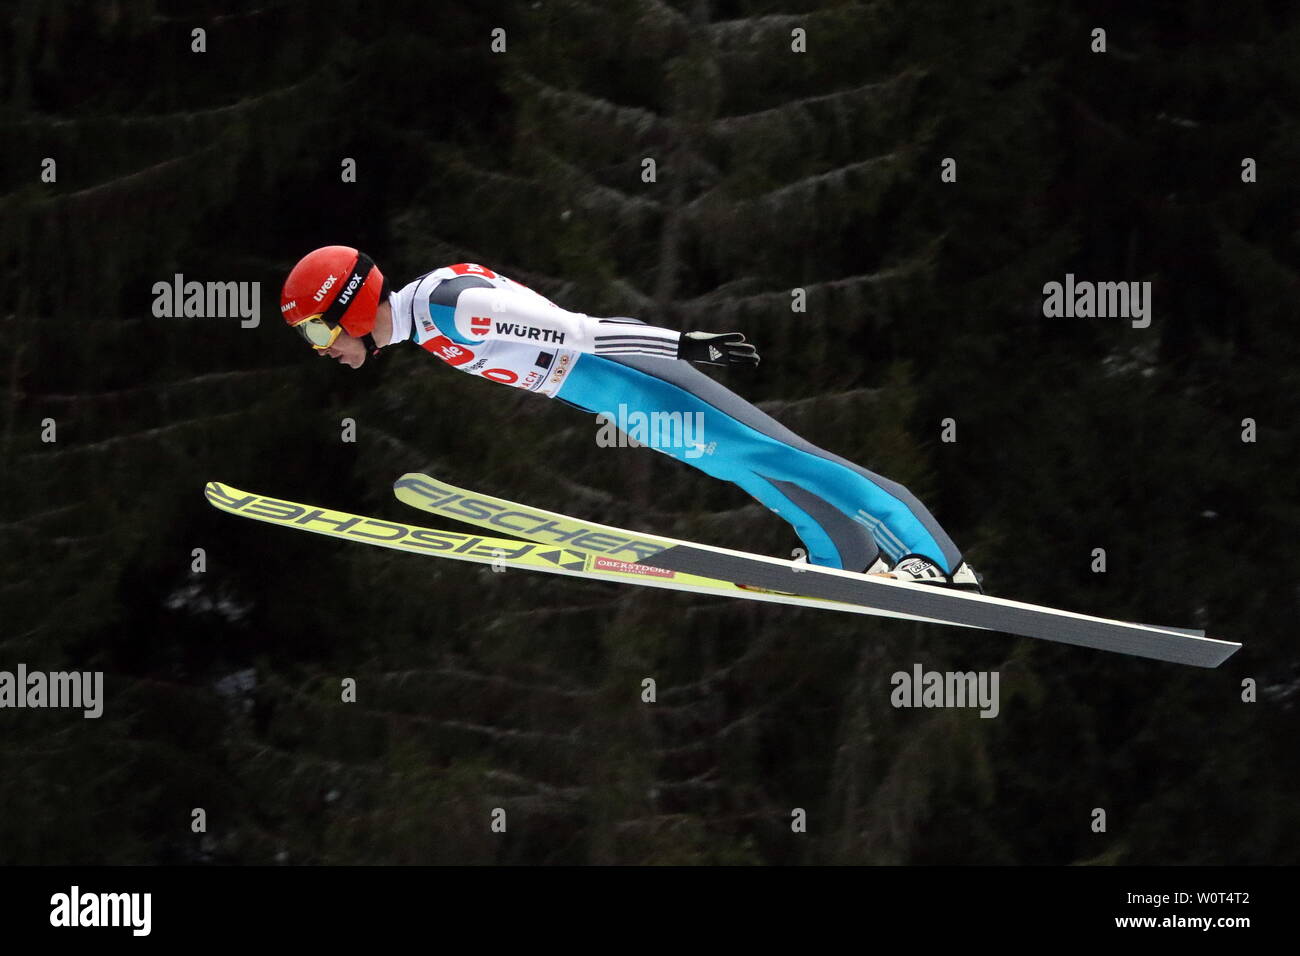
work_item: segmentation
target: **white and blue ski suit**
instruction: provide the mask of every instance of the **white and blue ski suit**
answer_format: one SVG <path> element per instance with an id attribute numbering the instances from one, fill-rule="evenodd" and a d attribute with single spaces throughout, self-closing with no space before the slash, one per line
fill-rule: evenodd
<path id="1" fill-rule="evenodd" d="M 657 449 L 720 479 L 733 482 L 794 526 L 813 564 L 858 571 L 866 569 L 881 553 L 892 563 L 908 553 L 926 556 L 950 574 L 961 562 L 961 553 L 925 507 L 906 488 L 809 443 L 676 355 L 680 333 L 625 318 L 597 318 L 564 310 L 525 286 L 480 265 L 464 263 L 433 270 L 389 296 L 394 325 L 391 343 L 412 341 L 464 372 L 539 393 L 611 419 L 619 406 L 645 413 L 680 412 L 701 424 L 708 454 L 686 443 L 656 445 Z"/>

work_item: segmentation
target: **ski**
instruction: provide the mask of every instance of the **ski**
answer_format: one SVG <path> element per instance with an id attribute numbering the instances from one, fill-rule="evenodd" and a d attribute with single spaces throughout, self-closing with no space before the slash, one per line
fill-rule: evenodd
<path id="1" fill-rule="evenodd" d="M 1207 637 L 1201 631 L 1124 622 L 985 595 L 868 577 L 864 575 L 603 525 L 457 487 L 422 474 L 408 473 L 395 482 L 394 493 L 399 500 L 420 510 L 556 547 L 575 548 L 610 559 L 777 592 L 795 592 L 804 599 L 817 598 L 868 609 L 868 613 L 905 616 L 930 622 L 978 628 L 1192 666 L 1216 667 L 1239 649 L 1241 644 Z"/>
<path id="2" fill-rule="evenodd" d="M 658 568 L 566 546 L 446 531 L 335 510 L 247 492 L 213 480 L 206 485 L 205 495 L 210 505 L 225 512 L 288 528 L 426 556 L 604 581 L 811 608 L 933 622 L 907 613 L 896 613 L 779 591 L 744 587 L 733 582 Z"/>

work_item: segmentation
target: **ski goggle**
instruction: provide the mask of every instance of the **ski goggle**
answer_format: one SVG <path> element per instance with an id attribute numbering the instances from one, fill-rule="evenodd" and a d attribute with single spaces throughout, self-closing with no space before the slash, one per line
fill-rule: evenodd
<path id="1" fill-rule="evenodd" d="M 341 324 L 331 328 L 325 321 L 322 313 L 318 313 L 308 317 L 293 327 L 303 336 L 314 349 L 323 351 L 331 347 L 337 339 L 343 330 Z"/>

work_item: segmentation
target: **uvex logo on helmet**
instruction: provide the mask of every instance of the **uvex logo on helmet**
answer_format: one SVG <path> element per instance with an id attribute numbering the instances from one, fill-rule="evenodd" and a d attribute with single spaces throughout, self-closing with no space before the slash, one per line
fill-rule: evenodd
<path id="1" fill-rule="evenodd" d="M 323 300 L 327 291 L 332 287 L 337 280 L 337 278 L 334 274 L 330 274 L 316 292 L 313 297 L 315 301 L 319 302 Z"/>
<path id="2" fill-rule="evenodd" d="M 351 281 L 339 295 L 338 301 L 346 307 L 354 293 L 362 286 L 365 280 L 365 276 L 361 275 L 354 275 Z"/>

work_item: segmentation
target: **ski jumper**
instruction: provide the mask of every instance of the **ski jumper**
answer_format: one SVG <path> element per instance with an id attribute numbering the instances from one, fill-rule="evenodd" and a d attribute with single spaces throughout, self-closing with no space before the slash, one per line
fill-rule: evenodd
<path id="1" fill-rule="evenodd" d="M 618 406 L 648 414 L 667 411 L 692 415 L 702 426 L 703 445 L 651 446 L 712 476 L 736 484 L 792 525 L 817 566 L 863 571 L 882 553 L 893 563 L 906 554 L 924 555 L 950 574 L 961 562 L 961 553 L 925 507 L 901 485 L 813 445 L 685 361 L 676 358 L 680 333 L 626 318 L 599 318 L 566 311 L 528 288 L 478 264 L 458 264 L 428 272 L 391 295 L 393 342 L 412 341 L 461 371 L 560 400 L 584 410 L 613 417 Z"/>

